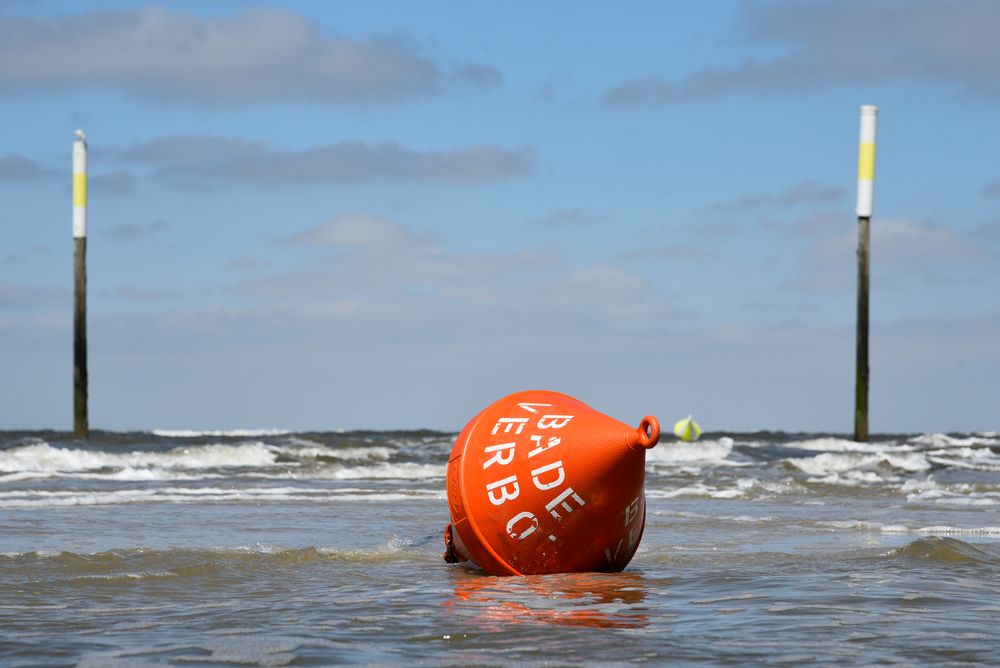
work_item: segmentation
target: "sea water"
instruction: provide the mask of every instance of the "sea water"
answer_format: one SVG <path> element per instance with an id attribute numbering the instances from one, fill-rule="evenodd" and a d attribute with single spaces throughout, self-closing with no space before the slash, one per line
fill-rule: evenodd
<path id="1" fill-rule="evenodd" d="M 646 454 L 647 518 L 640 549 L 625 572 L 518 577 L 491 577 L 468 565 L 444 564 L 442 533 L 448 521 L 444 474 L 454 434 L 427 432 L 304 433 L 249 431 L 96 433 L 86 442 L 56 432 L 0 432 L 0 666 L 325 665 L 344 663 L 375 665 L 587 665 L 697 663 L 720 665 L 826 663 L 995 663 L 1000 647 L 1000 433 L 880 435 L 863 444 L 833 435 L 772 433 L 707 434 L 697 443 L 664 442 Z"/>

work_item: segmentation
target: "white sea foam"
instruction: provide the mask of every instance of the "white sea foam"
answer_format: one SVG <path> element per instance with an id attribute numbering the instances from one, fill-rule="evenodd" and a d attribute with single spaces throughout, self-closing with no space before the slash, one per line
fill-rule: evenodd
<path id="1" fill-rule="evenodd" d="M 395 501 L 419 498 L 441 498 L 442 492 L 435 490 L 422 490 L 390 491 L 357 489 L 345 490 L 332 490 L 325 488 L 279 487 L 226 488 L 216 487 L 167 487 L 156 489 L 125 489 L 99 492 L 82 491 L 17 490 L 0 492 L 0 508 L 23 508 L 119 505 L 138 503 L 193 503 L 216 502 L 293 502 L 334 503 L 348 501 L 371 501 L 376 502 Z"/>
<path id="2" fill-rule="evenodd" d="M 49 477 L 49 472 L 41 473 L 29 471 L 20 471 L 20 472 L 0 474 L 0 482 L 7 483 Z"/>
<path id="3" fill-rule="evenodd" d="M 780 481 L 769 481 L 748 477 L 738 478 L 731 486 L 722 487 L 710 485 L 700 482 L 694 484 L 672 489 L 651 487 L 647 486 L 646 493 L 649 498 L 673 498 L 683 496 L 708 497 L 721 499 L 742 498 L 766 498 L 771 495 L 780 495 L 788 493 L 801 486 L 791 478 Z"/>
<path id="4" fill-rule="evenodd" d="M 787 442 L 786 447 L 804 450 L 840 453 L 850 452 L 875 454 L 913 451 L 914 447 L 910 445 L 885 442 L 866 443 L 831 437 L 827 437 L 800 441 Z"/>
<path id="5" fill-rule="evenodd" d="M 912 528 L 906 525 L 887 525 L 880 528 L 882 533 L 893 534 L 903 534 L 912 533 L 942 535 L 969 535 L 1000 536 L 1000 526 L 993 526 L 973 527 L 969 528 L 944 525 L 938 526 L 929 526 L 916 528 Z"/>
<path id="6" fill-rule="evenodd" d="M 928 503 L 964 506 L 991 506 L 1000 504 L 1000 491 L 993 491 L 979 484 L 965 483 L 956 483 L 945 485 L 937 483 L 931 475 L 924 479 L 911 479 L 904 482 L 900 487 L 900 491 L 906 494 L 907 501 L 913 503 Z"/>
<path id="7" fill-rule="evenodd" d="M 931 462 L 949 467 L 988 471 L 1000 471 L 1000 457 L 987 447 L 974 447 L 961 446 L 957 447 L 932 450 L 925 453 Z"/>
<path id="8" fill-rule="evenodd" d="M 828 527 L 834 529 L 859 529 L 868 530 L 876 528 L 875 524 L 869 521 L 861 520 L 830 520 L 826 521 L 819 521 L 815 522 L 815 526 Z"/>
<path id="9" fill-rule="evenodd" d="M 814 457 L 804 458 L 791 458 L 786 461 L 810 476 L 821 478 L 835 474 L 844 474 L 850 472 L 867 472 L 874 473 L 874 469 L 885 466 L 907 472 L 918 472 L 931 469 L 931 465 L 923 454 L 912 452 L 869 454 L 851 452 L 837 453 L 825 452 Z M 876 475 L 853 479 L 858 480 L 868 477 L 875 483 L 885 479 L 881 475 Z"/>
<path id="10" fill-rule="evenodd" d="M 254 438 L 285 435 L 292 433 L 290 430 L 280 429 L 245 429 L 223 430 L 173 430 L 155 429 L 150 432 L 157 436 L 173 438 L 223 437 Z"/>
<path id="11" fill-rule="evenodd" d="M 393 450 L 384 446 L 366 446 L 335 448 L 320 445 L 272 445 L 257 441 L 232 444 L 209 444 L 177 447 L 166 451 L 148 451 L 116 452 L 56 447 L 41 441 L 0 451 L 0 481 L 11 482 L 58 477 L 116 481 L 177 481 L 210 479 L 237 475 L 241 477 L 334 478 L 429 478 L 442 476 L 444 467 L 418 464 L 388 464 Z"/>
<path id="12" fill-rule="evenodd" d="M 912 531 L 908 526 L 904 525 L 886 525 L 881 527 L 881 532 L 888 534 L 901 534 L 908 533 Z"/>
<path id="13" fill-rule="evenodd" d="M 647 489 L 646 493 L 647 497 L 652 498 L 670 499 L 671 498 L 692 496 L 697 497 L 706 497 L 724 499 L 736 498 L 745 496 L 747 490 L 738 488 L 721 489 L 701 483 L 673 489 Z"/>
<path id="14" fill-rule="evenodd" d="M 742 593 L 741 594 L 701 599 L 694 599 L 689 602 L 692 604 L 700 605 L 707 604 L 715 604 L 725 602 L 729 602 L 742 601 L 756 599 L 763 599 L 768 597 L 762 594 Z"/>
<path id="15" fill-rule="evenodd" d="M 853 486 L 868 485 L 872 485 L 890 482 L 896 482 L 900 479 L 895 476 L 883 476 L 873 471 L 858 471 L 852 470 L 845 472 L 836 472 L 823 476 L 813 476 L 808 478 L 807 482 L 819 484 Z"/>
<path id="16" fill-rule="evenodd" d="M 920 445 L 941 448 L 981 445 L 1000 445 L 1000 440 L 995 436 L 986 435 L 982 432 L 978 435 L 962 438 L 952 437 L 942 433 L 924 434 L 911 439 L 912 442 Z"/>
<path id="17" fill-rule="evenodd" d="M 215 444 L 175 448 L 165 452 L 141 451 L 122 453 L 53 447 L 43 442 L 0 451 L 0 472 L 14 473 L 25 472 L 66 472 L 91 471 L 109 468 L 125 468 L 194 469 L 228 467 L 257 467 L 272 464 L 277 458 L 277 452 L 260 442 L 245 443 L 237 445 Z"/>
<path id="18" fill-rule="evenodd" d="M 1000 505 L 1000 492 L 989 492 L 967 491 L 968 486 L 958 485 L 949 488 L 938 488 L 915 492 L 907 494 L 907 501 L 913 503 L 929 503 L 968 506 L 987 506 Z"/>
<path id="19" fill-rule="evenodd" d="M 91 574 L 75 576 L 71 579 L 75 581 L 96 580 L 144 579 L 178 577 L 174 572 L 160 570 L 159 571 L 137 572 L 126 572 L 111 574 Z M 118 608 L 111 608 L 116 612 L 121 612 L 122 610 Z M 98 612 L 96 609 L 90 612 Z"/>
<path id="20" fill-rule="evenodd" d="M 416 479 L 439 478 L 446 477 L 446 465 L 422 464 L 407 462 L 393 464 L 381 464 L 373 466 L 361 466 L 341 469 L 333 472 L 328 476 L 338 479 Z"/>
<path id="21" fill-rule="evenodd" d="M 740 464 L 736 462 L 730 462 L 727 458 L 733 449 L 734 443 L 733 438 L 723 437 L 717 440 L 708 440 L 691 442 L 673 441 L 662 443 L 646 452 L 646 464 L 661 465 L 708 464 Z"/>
<path id="22" fill-rule="evenodd" d="M 296 458 L 318 458 L 323 457 L 349 461 L 388 460 L 391 456 L 393 450 L 384 446 L 371 446 L 332 448 L 318 444 L 305 442 L 309 445 L 298 445 L 294 447 L 282 446 L 268 446 L 275 452 L 292 456 Z"/>
<path id="23" fill-rule="evenodd" d="M 941 488 L 939 484 L 935 482 L 933 475 L 929 475 L 925 478 L 910 478 L 904 481 L 900 487 L 900 491 L 906 493 L 922 491 Z"/>

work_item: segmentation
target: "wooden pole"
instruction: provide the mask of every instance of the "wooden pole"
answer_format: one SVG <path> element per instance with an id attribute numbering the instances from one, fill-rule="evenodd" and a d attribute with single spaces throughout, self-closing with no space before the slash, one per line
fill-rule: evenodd
<path id="1" fill-rule="evenodd" d="M 75 306 L 74 311 L 74 436 L 81 438 L 89 438 L 87 344 L 86 318 L 86 237 L 76 237 L 74 241 Z"/>
<path id="2" fill-rule="evenodd" d="M 869 295 L 870 219 L 872 214 L 877 106 L 865 105 L 861 107 L 857 203 L 858 227 L 858 248 L 857 252 L 858 272 L 855 397 L 854 441 L 865 442 L 869 440 L 868 400 L 869 394 Z"/>
<path id="3" fill-rule="evenodd" d="M 857 307 L 855 404 L 854 441 L 865 442 L 869 441 L 868 424 L 869 354 L 869 269 L 870 217 L 858 217 L 858 247 L 857 252 L 858 274 Z"/>
<path id="4" fill-rule="evenodd" d="M 73 227 L 74 249 L 74 405 L 74 435 L 79 438 L 89 438 L 87 345 L 86 318 L 86 272 L 87 152 L 86 136 L 79 129 L 76 133 L 77 139 L 73 145 Z"/>

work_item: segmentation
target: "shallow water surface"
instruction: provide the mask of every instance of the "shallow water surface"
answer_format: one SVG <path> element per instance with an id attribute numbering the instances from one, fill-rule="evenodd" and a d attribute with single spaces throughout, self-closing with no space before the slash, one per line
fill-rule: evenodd
<path id="1" fill-rule="evenodd" d="M 640 549 L 625 572 L 500 578 L 441 561 L 442 532 L 448 520 L 443 475 L 453 435 L 424 432 L 300 433 L 239 432 L 96 433 L 88 443 L 50 432 L 0 432 L 0 664 L 8 666 L 429 664 L 436 665 L 699 663 L 992 663 L 1000 652 L 995 626 L 1000 610 L 1000 436 L 995 433 L 882 436 L 866 445 L 823 434 L 708 434 L 697 444 L 662 442 L 647 458 L 647 525 Z"/>

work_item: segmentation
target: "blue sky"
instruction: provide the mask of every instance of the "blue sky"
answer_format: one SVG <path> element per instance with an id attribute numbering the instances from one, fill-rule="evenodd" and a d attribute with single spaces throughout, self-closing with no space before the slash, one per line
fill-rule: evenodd
<path id="1" fill-rule="evenodd" d="M 535 387 L 563 391 L 629 423 L 650 412 L 669 422 L 693 412 L 707 429 L 851 430 L 853 417 L 858 106 L 880 106 L 872 243 L 871 430 L 877 432 L 999 429 L 1000 363 L 1000 41 L 1000 4 L 984 1 L 593 3 L 46 2 L 0 1 L 0 428 L 68 428 L 71 423 L 72 263 L 70 161 L 74 129 L 89 135 L 89 314 L 91 425 L 98 428 L 458 428 L 481 408 L 506 393 Z"/>

